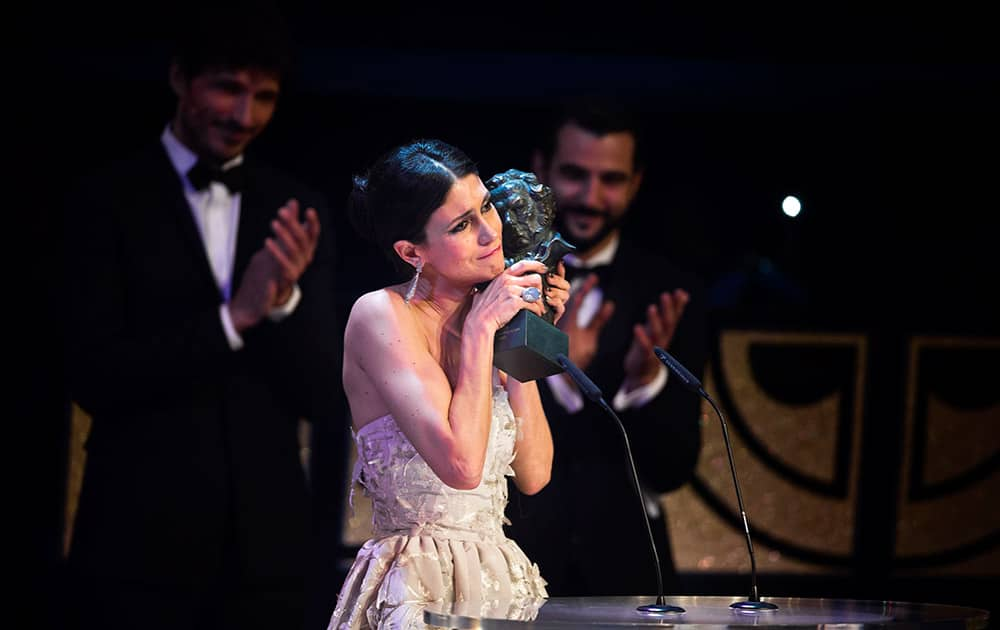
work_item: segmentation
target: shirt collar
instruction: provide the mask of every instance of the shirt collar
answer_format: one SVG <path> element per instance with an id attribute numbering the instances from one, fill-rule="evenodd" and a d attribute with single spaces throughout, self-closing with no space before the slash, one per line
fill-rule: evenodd
<path id="1" fill-rule="evenodd" d="M 616 232 L 606 244 L 586 260 L 584 260 L 572 253 L 567 253 L 564 257 L 567 264 L 580 269 L 587 269 L 609 264 L 612 262 L 616 254 L 620 240 L 620 235 Z"/>
<path id="2" fill-rule="evenodd" d="M 198 160 L 198 155 L 192 151 L 180 141 L 172 131 L 169 122 L 161 135 L 161 141 L 176 172 L 181 175 L 186 179 L 187 173 L 195 164 Z M 222 170 L 227 170 L 243 162 L 243 155 L 241 154 L 222 164 Z"/>

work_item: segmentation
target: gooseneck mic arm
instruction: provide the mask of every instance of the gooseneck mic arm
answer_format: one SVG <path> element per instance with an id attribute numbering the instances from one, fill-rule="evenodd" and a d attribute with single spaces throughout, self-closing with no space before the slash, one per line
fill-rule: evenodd
<path id="1" fill-rule="evenodd" d="M 755 558 L 749 526 L 748 518 L 744 506 L 726 421 L 720 409 L 704 389 L 700 381 L 677 360 L 661 348 L 654 346 L 654 352 L 658 359 L 674 374 L 684 387 L 696 393 L 708 401 L 720 419 L 723 434 L 739 509 L 741 517 L 751 564 L 751 595 L 749 600 L 731 604 L 732 608 L 745 611 L 754 611 L 777 610 L 777 605 L 761 601 L 758 591 Z"/>
<path id="2" fill-rule="evenodd" d="M 643 519 L 645 524 L 654 563 L 658 589 L 656 604 L 642 605 L 638 607 L 639 611 L 650 614 L 673 613 L 682 613 L 686 611 L 682 608 L 665 603 L 660 563 L 642 494 L 637 471 L 631 451 L 628 435 L 621 421 L 617 415 L 604 399 L 601 391 L 586 374 L 565 355 L 561 353 L 555 356 L 556 361 L 572 378 L 586 397 L 596 403 L 610 415 L 617 425 L 622 435 L 635 489 L 638 497 Z"/>
<path id="3" fill-rule="evenodd" d="M 572 378 L 586 397 L 602 406 L 606 405 L 601 391 L 585 373 L 569 359 L 566 355 L 560 353 L 556 355 L 556 361 Z"/>

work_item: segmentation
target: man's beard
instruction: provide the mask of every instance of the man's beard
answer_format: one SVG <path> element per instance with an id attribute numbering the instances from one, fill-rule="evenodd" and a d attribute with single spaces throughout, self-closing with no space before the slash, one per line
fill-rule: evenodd
<path id="1" fill-rule="evenodd" d="M 613 217 L 609 212 L 595 210 L 581 205 L 572 205 L 568 206 L 561 206 L 556 214 L 554 223 L 556 228 L 566 240 L 576 247 L 579 253 L 584 253 L 589 251 L 604 239 L 611 233 L 618 228 L 624 215 Z M 581 239 L 568 231 L 565 217 L 570 214 L 577 214 L 585 216 L 603 217 L 603 225 L 594 235 L 586 239 Z"/>

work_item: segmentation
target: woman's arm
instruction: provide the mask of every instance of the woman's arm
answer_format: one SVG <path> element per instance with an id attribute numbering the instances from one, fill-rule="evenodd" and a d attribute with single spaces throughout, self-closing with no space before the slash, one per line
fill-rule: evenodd
<path id="1" fill-rule="evenodd" d="M 515 482 L 520 491 L 529 495 L 535 494 L 545 487 L 550 480 L 554 449 L 551 433 L 535 382 L 522 383 L 505 375 L 506 387 L 514 414 L 519 420 L 519 438 L 516 445 L 516 456 L 512 465 L 515 472 Z M 557 323 L 565 312 L 565 306 L 569 296 L 569 284 L 565 277 L 565 266 L 560 260 L 555 271 L 548 275 L 549 288 L 544 299 L 548 308 L 554 311 L 554 318 Z"/>
<path id="2" fill-rule="evenodd" d="M 369 419 L 380 413 L 389 413 L 423 458 L 444 483 L 457 489 L 472 489 L 480 483 L 488 442 L 492 401 L 493 338 L 495 331 L 521 309 L 528 307 L 540 314 L 542 307 L 539 301 L 530 305 L 519 298 L 525 286 L 541 286 L 540 276 L 534 274 L 520 275 L 543 265 L 527 262 L 514 266 L 499 276 L 477 295 L 463 323 L 454 390 L 437 359 L 433 356 L 411 313 L 398 295 L 389 291 L 379 291 L 362 297 L 352 311 L 345 335 L 345 386 L 353 413 L 357 409 L 371 409 Z M 357 378 L 348 371 L 363 371 L 364 378 Z"/>
<path id="3" fill-rule="evenodd" d="M 518 439 L 515 446 L 516 454 L 512 466 L 515 472 L 514 480 L 519 490 L 528 495 L 536 494 L 547 485 L 550 479 L 553 457 L 553 442 L 548 422 L 541 403 L 537 385 L 534 381 L 522 383 L 508 376 L 506 386 L 511 406 L 519 423 Z"/>
<path id="4" fill-rule="evenodd" d="M 386 413 L 390 414 L 417 451 L 445 484 L 459 489 L 472 488 L 479 484 L 488 436 L 492 383 L 488 365 L 475 359 L 477 353 L 491 352 L 492 338 L 486 330 L 472 331 L 463 336 L 460 352 L 460 368 L 454 393 L 443 369 L 432 355 L 422 334 L 401 298 L 393 292 L 384 290 L 364 295 L 353 307 L 345 332 L 344 387 L 357 425 Z"/>

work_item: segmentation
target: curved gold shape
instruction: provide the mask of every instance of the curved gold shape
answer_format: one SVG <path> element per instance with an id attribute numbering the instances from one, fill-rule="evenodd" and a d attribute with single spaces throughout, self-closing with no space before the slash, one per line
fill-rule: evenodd
<path id="1" fill-rule="evenodd" d="M 995 471 L 982 480 L 944 495 L 918 500 L 909 499 L 913 488 L 912 468 L 917 446 L 918 396 L 926 396 L 926 410 L 922 478 L 929 485 L 953 479 L 1000 451 L 1000 405 L 976 410 L 957 410 L 930 392 L 917 391 L 923 350 L 929 349 L 1000 348 L 1000 341 L 993 339 L 954 337 L 945 338 L 915 337 L 910 342 L 904 427 L 904 446 L 897 515 L 896 556 L 901 559 L 947 553 L 1000 531 L 1000 472 Z M 959 575 L 995 575 L 1000 565 L 1000 549 L 993 548 L 968 559 L 908 572 Z"/>
<path id="2" fill-rule="evenodd" d="M 854 406 L 848 413 L 852 426 L 846 497 L 834 498 L 820 495 L 781 476 L 750 452 L 736 430 L 730 433 L 738 473 L 751 528 L 799 548 L 825 555 L 849 556 L 853 549 L 862 428 L 862 412 L 868 343 L 863 336 L 851 334 L 778 333 L 767 331 L 723 331 L 720 336 L 721 371 L 736 409 L 722 409 L 729 416 L 738 412 L 757 439 L 767 445 L 769 453 L 796 470 L 827 482 L 833 480 L 837 427 L 843 401 L 838 393 L 812 404 L 799 406 L 773 401 L 754 379 L 748 354 L 751 344 L 827 346 L 834 345 L 856 349 Z M 688 486 L 664 497 L 676 564 L 681 571 L 750 571 L 743 531 L 730 526 L 713 513 Z M 696 474 L 700 480 L 734 514 L 739 514 L 721 428 L 713 410 L 706 402 L 703 406 L 703 446 Z M 759 571 L 806 573 L 832 571 L 831 567 L 795 560 L 753 538 Z M 706 390 L 720 406 L 716 386 L 707 369 Z"/>

